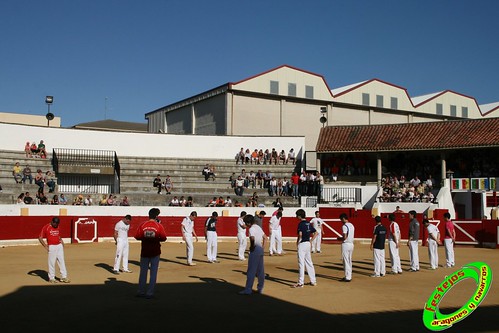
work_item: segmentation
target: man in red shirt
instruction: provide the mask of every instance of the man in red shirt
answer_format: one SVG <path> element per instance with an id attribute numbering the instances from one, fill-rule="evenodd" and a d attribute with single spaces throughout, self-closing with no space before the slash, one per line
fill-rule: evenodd
<path id="1" fill-rule="evenodd" d="M 138 228 L 135 237 L 136 239 L 141 241 L 141 251 L 140 268 L 138 297 L 145 297 L 149 299 L 153 297 L 160 257 L 161 251 L 161 246 L 160 242 L 166 241 L 166 233 L 158 218 L 160 211 L 158 208 L 152 208 L 149 212 L 149 221 L 142 223 Z M 148 270 L 150 270 L 149 288 L 145 292 L 147 279 Z"/>
<path id="2" fill-rule="evenodd" d="M 292 195 L 294 199 L 298 199 L 298 189 L 299 185 L 300 177 L 295 171 L 291 177 L 292 191 Z"/>
<path id="3" fill-rule="evenodd" d="M 55 264 L 57 260 L 60 269 L 61 277 L 60 282 L 69 283 L 70 281 L 67 277 L 67 272 L 64 259 L 64 244 L 62 239 L 60 236 L 60 231 L 58 228 L 60 221 L 58 217 L 53 217 L 51 222 L 43 227 L 39 236 L 39 241 L 42 245 L 48 252 L 48 269 L 49 267 L 48 275 L 50 283 L 56 283 L 55 274 Z"/>
<path id="4" fill-rule="evenodd" d="M 450 213 L 446 212 L 444 213 L 445 229 L 445 236 L 444 240 L 446 259 L 446 267 L 452 267 L 455 265 L 454 252 L 454 247 L 456 236 L 456 234 L 453 222 L 452 222 Z"/>

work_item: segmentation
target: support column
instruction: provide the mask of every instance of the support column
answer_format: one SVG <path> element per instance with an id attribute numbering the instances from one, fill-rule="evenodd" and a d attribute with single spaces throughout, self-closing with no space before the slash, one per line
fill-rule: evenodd
<path id="1" fill-rule="evenodd" d="M 441 186 L 443 187 L 447 185 L 447 171 L 445 155 L 443 152 L 441 155 L 441 177 L 442 181 L 441 182 Z"/>
<path id="2" fill-rule="evenodd" d="M 195 106 L 193 102 L 191 105 L 191 126 L 192 126 L 191 130 L 191 134 L 196 134 L 195 128 L 196 124 L 195 111 Z"/>
<path id="3" fill-rule="evenodd" d="M 381 187 L 382 171 L 382 161 L 380 156 L 378 154 L 377 156 L 377 184 L 378 188 Z"/>

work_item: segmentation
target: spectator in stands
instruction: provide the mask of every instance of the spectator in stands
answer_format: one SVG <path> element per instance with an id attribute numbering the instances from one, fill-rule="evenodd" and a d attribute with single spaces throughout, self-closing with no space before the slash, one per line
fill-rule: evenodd
<path id="1" fill-rule="evenodd" d="M 49 170 L 50 171 L 47 171 L 44 177 L 44 181 L 47 185 L 49 188 L 49 193 L 53 193 L 55 190 L 56 183 L 54 179 L 55 176 L 53 172 Z"/>
<path id="2" fill-rule="evenodd" d="M 338 176 L 340 171 L 339 167 L 335 164 L 334 163 L 332 168 L 331 169 L 331 173 L 332 179 L 335 183 L 338 179 Z"/>
<path id="3" fill-rule="evenodd" d="M 426 187 L 428 191 L 432 191 L 433 187 L 434 180 L 433 182 L 432 176 L 433 175 L 429 174 L 426 181 L 425 182 Z"/>
<path id="4" fill-rule="evenodd" d="M 180 206 L 180 203 L 177 197 L 178 196 L 174 196 L 171 200 L 169 204 L 169 206 L 178 207 Z"/>
<path id="5" fill-rule="evenodd" d="M 26 157 L 27 158 L 31 158 L 32 156 L 31 148 L 30 143 L 31 142 L 27 141 L 24 148 L 25 153 Z"/>
<path id="6" fill-rule="evenodd" d="M 62 205 L 66 205 L 67 203 L 67 199 L 63 193 L 61 193 L 59 197 L 59 204 Z"/>
<path id="7" fill-rule="evenodd" d="M 241 203 L 237 200 L 235 200 L 234 205 L 234 207 L 243 207 L 243 204 Z"/>
<path id="8" fill-rule="evenodd" d="M 36 203 L 40 205 L 44 205 L 48 204 L 48 199 L 45 195 L 42 188 L 41 188 L 37 191 L 36 198 Z"/>
<path id="9" fill-rule="evenodd" d="M 318 184 L 318 189 L 321 198 L 323 197 L 323 193 L 324 185 L 325 184 L 324 177 L 319 173 L 321 172 L 317 172 L 316 179 L 315 179 L 317 186 Z"/>
<path id="10" fill-rule="evenodd" d="M 157 174 L 156 178 L 154 178 L 153 183 L 153 187 L 157 188 L 157 193 L 160 194 L 161 194 L 162 184 L 161 177 L 160 179 L 160 174 Z"/>
<path id="11" fill-rule="evenodd" d="M 59 205 L 59 199 L 58 195 L 54 195 L 50 202 L 51 205 Z"/>
<path id="12" fill-rule="evenodd" d="M 116 203 L 116 196 L 112 194 L 111 193 L 107 199 L 106 205 L 109 206 L 114 206 Z"/>
<path id="13" fill-rule="evenodd" d="M 241 175 L 239 175 L 235 182 L 235 192 L 236 196 L 242 196 L 244 192 L 244 181 Z"/>
<path id="14" fill-rule="evenodd" d="M 299 192 L 301 196 L 303 196 L 307 195 L 308 186 L 307 183 L 307 173 L 304 171 L 303 171 L 299 179 Z"/>
<path id="15" fill-rule="evenodd" d="M 292 164 L 295 165 L 296 161 L 295 153 L 293 148 L 291 148 L 288 154 L 288 156 L 286 160 L 286 164 L 290 163 L 288 162 L 291 161 L 292 161 Z"/>
<path id="16" fill-rule="evenodd" d="M 208 181 L 211 177 L 213 181 L 215 180 L 214 167 L 209 165 L 207 163 L 203 169 L 202 174 L 204 175 L 205 179 L 205 181 Z"/>
<path id="17" fill-rule="evenodd" d="M 87 195 L 87 196 L 84 201 L 84 206 L 92 206 L 93 202 L 93 201 L 90 195 Z"/>
<path id="18" fill-rule="evenodd" d="M 276 191 L 276 195 L 281 196 L 283 196 L 283 180 L 280 178 L 278 178 L 277 181 Z"/>
<path id="19" fill-rule="evenodd" d="M 17 198 L 17 204 L 24 204 L 25 193 L 22 192 Z"/>
<path id="20" fill-rule="evenodd" d="M 266 149 L 264 153 L 264 164 L 271 164 L 271 160 L 272 156 L 269 150 L 270 149 Z"/>
<path id="21" fill-rule="evenodd" d="M 130 206 L 130 204 L 127 196 L 124 196 L 121 201 L 119 205 L 122 206 Z"/>
<path id="22" fill-rule="evenodd" d="M 415 176 L 414 178 L 410 180 L 409 184 L 414 187 L 418 187 L 421 182 L 418 177 L 419 176 Z"/>
<path id="23" fill-rule="evenodd" d="M 23 177 L 21 169 L 19 162 L 16 162 L 13 168 L 12 174 L 17 184 L 20 184 L 22 181 Z"/>
<path id="24" fill-rule="evenodd" d="M 32 172 L 29 166 L 27 164 L 26 166 L 23 170 L 23 177 L 22 181 L 24 184 L 26 180 L 29 179 L 31 185 L 33 181 Z"/>
<path id="25" fill-rule="evenodd" d="M 216 207 L 216 203 L 217 199 L 216 197 L 212 197 L 214 198 L 208 202 L 210 203 L 207 204 L 207 207 Z"/>
<path id="26" fill-rule="evenodd" d="M 231 196 L 227 196 L 226 200 L 225 201 L 225 207 L 232 207 L 233 205 L 232 201 L 230 197 Z"/>
<path id="27" fill-rule="evenodd" d="M 269 183 L 268 192 L 270 196 L 273 196 L 277 194 L 277 181 L 275 177 L 272 177 L 272 178 Z"/>
<path id="28" fill-rule="evenodd" d="M 186 207 L 186 204 L 187 202 L 184 196 L 181 196 L 179 199 L 179 205 L 182 207 Z"/>
<path id="29" fill-rule="evenodd" d="M 80 194 L 76 196 L 75 195 L 73 202 L 73 204 L 71 205 L 82 206 L 84 201 L 83 196 L 84 195 Z"/>
<path id="30" fill-rule="evenodd" d="M 262 149 L 260 149 L 258 153 L 258 164 L 262 164 L 264 163 L 264 159 L 265 159 L 264 153 Z"/>
<path id="31" fill-rule="evenodd" d="M 299 195 L 299 188 L 300 180 L 300 176 L 298 176 L 297 172 L 293 172 L 293 174 L 290 181 L 292 189 L 292 195 L 294 199 L 298 199 Z"/>
<path id="32" fill-rule="evenodd" d="M 242 164 L 244 164 L 244 157 L 245 153 L 244 152 L 244 148 L 241 148 L 239 152 L 237 153 L 235 157 L 236 161 L 236 165 L 240 163 L 239 162 Z"/>
<path id="33" fill-rule="evenodd" d="M 251 164 L 257 164 L 258 162 L 258 149 L 255 149 L 251 154 Z"/>
<path id="34" fill-rule="evenodd" d="M 39 190 L 40 189 L 43 191 L 45 185 L 44 178 L 45 178 L 43 174 L 41 169 L 37 169 L 37 174 L 35 176 L 35 184 L 39 186 Z"/>
<path id="35" fill-rule="evenodd" d="M 25 204 L 34 204 L 34 201 L 32 197 L 31 197 L 29 192 L 26 192 L 23 199 Z"/>
<path id="36" fill-rule="evenodd" d="M 166 191 L 166 194 L 171 194 L 171 192 L 173 189 L 173 182 L 170 177 L 171 176 L 167 175 L 164 183 L 164 187 Z"/>
<path id="37" fill-rule="evenodd" d="M 107 196 L 104 194 L 99 202 L 99 206 L 106 206 L 107 204 Z"/>
<path id="38" fill-rule="evenodd" d="M 282 194 L 279 195 L 281 196 L 288 196 L 290 192 L 290 182 L 285 176 L 282 181 Z"/>
<path id="39" fill-rule="evenodd" d="M 188 196 L 185 206 L 186 207 L 193 207 L 193 200 L 192 196 Z"/>
<path id="40" fill-rule="evenodd" d="M 274 164 L 277 165 L 278 163 L 278 154 L 276 150 L 274 149 L 276 148 L 272 148 L 271 154 L 271 158 L 270 163 L 271 165 L 273 160 L 274 162 Z"/>
<path id="41" fill-rule="evenodd" d="M 249 149 L 247 148 L 245 151 L 244 156 L 244 160 L 246 164 L 250 163 L 251 159 L 251 153 Z"/>
<path id="42" fill-rule="evenodd" d="M 279 208 L 283 208 L 283 205 L 280 198 L 278 196 L 275 201 L 272 203 L 273 207 Z"/>
<path id="43" fill-rule="evenodd" d="M 246 169 L 242 169 L 240 176 L 241 176 L 244 182 L 244 187 L 247 188 L 248 188 L 248 183 L 247 174 L 245 170 Z"/>
<path id="44" fill-rule="evenodd" d="M 263 187 L 266 188 L 270 187 L 269 186 L 269 184 L 273 177 L 272 173 L 268 170 L 267 170 L 264 175 L 264 183 Z"/>
<path id="45" fill-rule="evenodd" d="M 392 213 L 406 213 L 404 211 L 400 209 L 400 206 L 396 206 L 396 210 Z"/>
<path id="46" fill-rule="evenodd" d="M 216 201 L 216 202 L 215 206 L 218 207 L 223 207 L 225 206 L 225 202 L 222 196 L 220 196 Z"/>
<path id="47" fill-rule="evenodd" d="M 253 187 L 251 188 L 255 188 L 256 186 L 255 181 L 256 183 L 256 176 L 254 172 L 252 171 L 251 170 L 247 177 L 247 182 L 248 186 L 247 186 L 248 188 L 250 184 Z"/>
<path id="48" fill-rule="evenodd" d="M 285 164 L 287 160 L 285 151 L 284 150 L 280 150 L 282 151 L 279 154 L 279 159 L 278 164 L 282 163 L 281 162 L 281 160 L 283 165 Z"/>
<path id="49" fill-rule="evenodd" d="M 37 144 L 34 142 L 33 142 L 30 147 L 31 152 L 33 157 L 39 157 L 38 154 L 39 153 Z"/>
<path id="50" fill-rule="evenodd" d="M 40 158 L 47 158 L 46 147 L 43 140 L 40 140 L 40 143 L 38 145 L 38 153 Z"/>
<path id="51" fill-rule="evenodd" d="M 231 188 L 235 188 L 235 182 L 237 178 L 235 174 L 235 172 L 233 172 L 231 176 L 230 175 L 229 180 Z"/>
<path id="52" fill-rule="evenodd" d="M 256 174 L 255 175 L 256 182 L 256 186 L 260 185 L 260 188 L 263 188 L 264 182 L 264 172 L 263 174 L 262 170 L 258 170 Z"/>

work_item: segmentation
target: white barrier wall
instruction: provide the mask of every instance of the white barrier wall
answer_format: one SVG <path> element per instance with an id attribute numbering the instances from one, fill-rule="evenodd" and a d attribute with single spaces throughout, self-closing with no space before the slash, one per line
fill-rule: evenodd
<path id="1" fill-rule="evenodd" d="M 224 136 L 180 135 L 147 133 L 132 133 L 71 129 L 30 126 L 0 123 L 0 132 L 2 136 L 0 143 L 0 150 L 18 150 L 23 152 L 26 140 L 30 142 L 44 140 L 49 155 L 53 148 L 108 150 L 114 151 L 120 156 L 155 157 L 225 159 L 232 159 L 241 148 L 258 149 L 267 149 L 275 148 L 279 151 L 284 149 L 286 153 L 293 147 L 299 159 L 303 153 L 305 140 L 303 136 L 284 137 Z"/>

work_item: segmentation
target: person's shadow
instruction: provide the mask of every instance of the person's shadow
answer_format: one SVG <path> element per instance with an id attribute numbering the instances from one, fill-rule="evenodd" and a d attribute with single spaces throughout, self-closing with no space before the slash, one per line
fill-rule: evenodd
<path id="1" fill-rule="evenodd" d="M 115 272 L 114 271 L 114 267 L 108 264 L 104 263 L 99 263 L 95 264 L 95 266 L 103 269 L 111 273 Z"/>
<path id="2" fill-rule="evenodd" d="M 44 270 L 38 269 L 30 271 L 26 274 L 33 276 L 37 276 L 44 280 L 48 282 L 49 281 L 48 272 Z"/>

